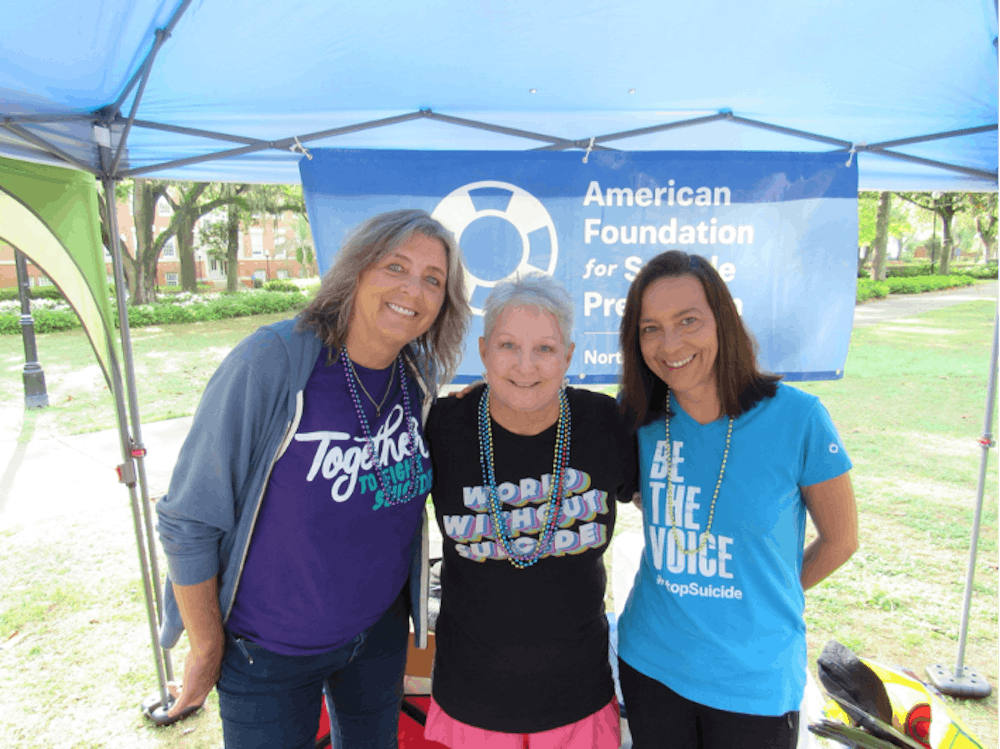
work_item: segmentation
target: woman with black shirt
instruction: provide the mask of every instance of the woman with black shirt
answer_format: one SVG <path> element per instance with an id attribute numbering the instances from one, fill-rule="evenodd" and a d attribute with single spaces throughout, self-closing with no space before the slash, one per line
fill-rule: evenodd
<path id="1" fill-rule="evenodd" d="M 532 748 L 619 747 L 618 713 L 608 658 L 608 626 L 604 611 L 606 577 L 602 556 L 613 534 L 617 502 L 631 499 L 634 458 L 631 439 L 621 421 L 615 401 L 607 395 L 563 387 L 574 346 L 570 341 L 573 307 L 567 292 L 546 276 L 530 276 L 497 286 L 484 304 L 484 335 L 478 340 L 487 382 L 459 399 L 443 399 L 432 409 L 426 432 L 434 466 L 433 499 L 444 542 L 441 612 L 438 619 L 432 702 L 424 737 L 454 747 L 488 746 L 519 748 L 528 740 Z"/>

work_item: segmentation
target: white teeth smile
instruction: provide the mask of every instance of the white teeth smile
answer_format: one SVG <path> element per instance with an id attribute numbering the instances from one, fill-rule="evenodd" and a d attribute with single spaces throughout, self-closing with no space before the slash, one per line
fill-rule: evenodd
<path id="1" fill-rule="evenodd" d="M 533 387 L 536 383 L 532 382 L 532 383 L 523 384 L 515 382 L 512 381 L 512 384 L 519 388 L 528 388 Z"/>
<path id="2" fill-rule="evenodd" d="M 693 360 L 694 354 L 684 359 L 676 362 L 666 361 L 667 366 L 671 368 L 678 368 L 683 366 L 687 364 Z"/>
<path id="3" fill-rule="evenodd" d="M 387 303 L 387 306 L 395 312 L 409 316 L 416 316 L 416 312 L 397 305 L 392 303 Z"/>

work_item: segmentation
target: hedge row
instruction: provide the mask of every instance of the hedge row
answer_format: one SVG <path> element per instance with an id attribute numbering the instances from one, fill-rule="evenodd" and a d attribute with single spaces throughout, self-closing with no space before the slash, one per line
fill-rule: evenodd
<path id="1" fill-rule="evenodd" d="M 63 300 L 63 298 L 57 287 L 51 286 L 45 286 L 43 287 L 31 287 L 29 290 L 29 298 L 36 299 Z M 0 288 L 0 302 L 5 301 L 15 301 L 19 300 L 18 286 Z"/>
<path id="2" fill-rule="evenodd" d="M 968 275 L 975 279 L 986 280 L 998 279 L 998 265 L 977 265 L 963 267 L 951 268 L 952 274 Z"/>
<path id="3" fill-rule="evenodd" d="M 937 276 L 925 276 L 906 278 L 887 278 L 886 282 L 889 286 L 890 293 L 897 294 L 911 294 L 972 285 L 974 281 L 972 276 L 964 274 L 959 275 Z"/>
<path id="4" fill-rule="evenodd" d="M 224 294 L 210 300 L 174 300 L 147 305 L 128 307 L 129 326 L 137 328 L 152 325 L 211 321 L 235 317 L 279 313 L 293 310 L 303 307 L 307 299 L 302 294 L 241 292 L 234 294 Z M 36 333 L 56 332 L 80 327 L 79 319 L 71 309 L 54 310 L 38 309 L 32 311 Z M 0 334 L 21 334 L 20 317 L 19 313 L 0 313 Z"/>
<path id="5" fill-rule="evenodd" d="M 911 294 L 972 285 L 974 281 L 971 276 L 964 274 L 945 276 L 921 276 L 905 278 L 888 278 L 884 281 L 873 281 L 869 279 L 858 279 L 856 295 L 856 301 L 860 303 L 868 300 L 885 298 L 889 294 Z"/>
<path id="6" fill-rule="evenodd" d="M 922 264 L 890 265 L 886 266 L 886 278 L 908 278 L 929 276 L 933 275 L 931 263 Z M 967 275 L 975 279 L 986 280 L 998 278 L 997 265 L 961 265 L 950 267 L 951 275 Z M 859 278 L 869 278 L 872 270 L 868 267 L 859 270 Z"/>
<path id="7" fill-rule="evenodd" d="M 864 278 L 857 281 L 856 302 L 860 303 L 873 299 L 881 299 L 886 297 L 889 293 L 889 286 L 887 282 L 881 281 L 873 281 L 870 279 Z"/>
<path id="8" fill-rule="evenodd" d="M 929 262 L 918 264 L 892 266 L 894 265 L 887 265 L 886 270 L 886 278 L 906 278 L 932 275 L 932 267 Z"/>
<path id="9" fill-rule="evenodd" d="M 59 301 L 66 301 L 56 286 L 29 287 L 29 298 L 33 300 L 44 299 Z M 270 292 L 298 293 L 302 291 L 296 284 L 287 280 L 275 279 L 264 284 L 263 289 Z M 158 292 L 160 301 L 166 302 L 173 301 L 176 296 L 190 295 L 179 287 L 161 287 Z M 20 300 L 17 286 L 0 288 L 0 302 Z M 207 283 L 198 283 L 199 293 L 211 293 L 215 287 L 211 284 Z M 109 285 L 109 295 L 113 300 L 115 293 L 113 285 Z"/>
<path id="10" fill-rule="evenodd" d="M 274 279 L 265 283 L 263 287 L 265 291 L 285 293 L 300 293 L 301 289 L 292 281 L 280 279 Z"/>

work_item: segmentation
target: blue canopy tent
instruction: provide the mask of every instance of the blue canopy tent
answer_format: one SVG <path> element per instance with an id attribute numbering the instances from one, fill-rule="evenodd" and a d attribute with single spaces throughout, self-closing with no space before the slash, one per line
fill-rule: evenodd
<path id="1" fill-rule="evenodd" d="M 861 189 L 992 190 L 997 182 L 997 20 L 994 0 L 962 0 L 945 8 L 931 2 L 770 3 L 765 7 L 731 1 L 704 5 L 624 0 L 616 3 L 528 2 L 337 3 L 235 3 L 222 0 L 55 0 L 7 8 L 0 34 L 0 155 L 69 164 L 117 177 L 155 174 L 162 178 L 298 183 L 295 143 L 355 148 L 492 150 L 585 147 L 647 150 L 857 150 Z M 110 162 L 102 164 L 101 143 L 116 147 Z M 116 151 L 127 131 L 126 150 Z"/>
<path id="2" fill-rule="evenodd" d="M 111 197 L 115 180 L 146 175 L 179 180 L 298 183 L 298 161 L 308 147 L 480 150 L 565 149 L 839 151 L 859 164 L 860 190 L 992 191 L 997 189 L 997 0 L 863 2 L 680 3 L 622 0 L 614 3 L 438 0 L 426 3 L 275 3 L 253 0 L 53 0 L 9 5 L 0 32 L 0 157 L 92 172 Z M 149 518 L 140 512 L 136 484 L 146 499 L 141 438 L 124 303 L 119 296 L 125 387 L 114 378 L 123 454 L 122 477 L 130 489 L 150 611 L 155 597 L 146 556 L 153 548 Z M 170 665 L 157 646 L 153 614 L 151 625 L 163 700 Z M 118 294 L 125 290 L 116 229 L 111 232 Z M 0 163 L 0 188 L 9 181 Z"/>

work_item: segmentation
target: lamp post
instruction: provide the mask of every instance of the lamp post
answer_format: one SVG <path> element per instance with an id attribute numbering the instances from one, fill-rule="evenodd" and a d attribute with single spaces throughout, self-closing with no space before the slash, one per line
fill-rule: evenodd
<path id="1" fill-rule="evenodd" d="M 269 272 L 269 264 L 270 254 L 269 250 L 265 249 L 264 253 L 266 264 L 266 269 L 265 282 L 270 281 Z"/>
<path id="2" fill-rule="evenodd" d="M 37 359 L 33 319 L 31 315 L 29 290 L 30 286 L 25 257 L 19 250 L 14 249 L 15 265 L 22 315 L 20 319 L 25 356 L 25 365 L 23 371 L 23 378 L 25 393 L 25 404 L 27 408 L 43 408 L 49 405 L 43 370 Z"/>

